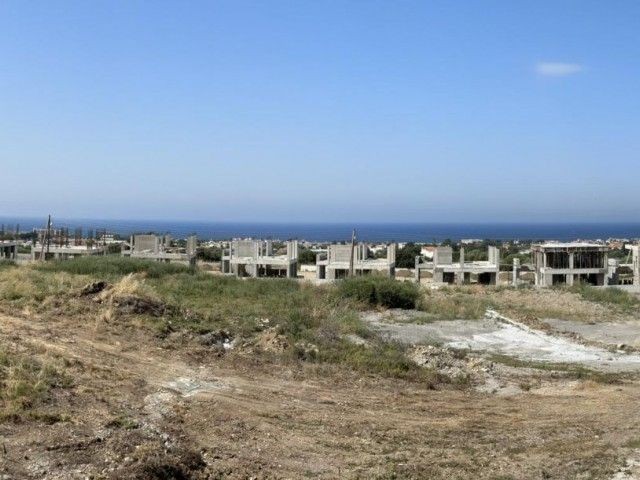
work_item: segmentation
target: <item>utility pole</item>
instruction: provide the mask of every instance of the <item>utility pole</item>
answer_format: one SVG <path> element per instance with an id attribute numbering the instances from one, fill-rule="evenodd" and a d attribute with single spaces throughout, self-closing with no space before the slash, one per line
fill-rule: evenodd
<path id="1" fill-rule="evenodd" d="M 49 213 L 47 225 L 46 234 L 45 238 L 42 239 L 41 251 L 40 260 L 43 261 L 45 260 L 45 241 L 46 243 L 46 254 L 49 254 L 50 248 L 50 243 L 51 221 L 51 216 Z"/>
<path id="2" fill-rule="evenodd" d="M 351 248 L 351 252 L 349 266 L 349 277 L 353 277 L 354 275 L 354 257 L 355 251 L 356 235 L 356 231 L 354 228 L 352 234 Z"/>

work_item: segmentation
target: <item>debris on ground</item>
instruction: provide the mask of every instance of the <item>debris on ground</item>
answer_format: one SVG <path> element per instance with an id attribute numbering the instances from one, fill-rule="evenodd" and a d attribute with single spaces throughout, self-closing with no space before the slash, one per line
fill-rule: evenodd
<path id="1" fill-rule="evenodd" d="M 178 392 L 184 397 L 189 397 L 199 393 L 216 391 L 227 388 L 225 384 L 217 381 L 208 381 L 195 379 L 187 377 L 181 377 L 165 383 L 165 387 L 170 390 Z"/>
<path id="2" fill-rule="evenodd" d="M 343 337 L 346 341 L 355 345 L 358 345 L 366 347 L 370 347 L 371 343 L 366 339 L 358 335 L 354 334 L 348 334 Z"/>
<path id="3" fill-rule="evenodd" d="M 264 352 L 277 353 L 283 353 L 289 346 L 289 341 L 284 335 L 280 334 L 277 327 L 270 327 L 259 334 L 256 341 L 255 346 Z"/>
<path id="4" fill-rule="evenodd" d="M 306 360 L 311 360 L 316 358 L 319 352 L 319 350 L 316 345 L 309 342 L 300 341 L 294 345 L 296 353 L 299 359 Z"/>
<path id="5" fill-rule="evenodd" d="M 101 292 L 106 289 L 110 285 L 105 281 L 95 281 L 97 282 L 92 282 L 83 287 L 80 292 L 80 296 L 88 296 L 97 294 Z"/>
<path id="6" fill-rule="evenodd" d="M 409 350 L 408 357 L 417 364 L 433 370 L 454 380 L 468 380 L 472 383 L 481 384 L 485 382 L 486 373 L 492 371 L 492 363 L 480 358 L 473 356 L 468 356 L 466 351 L 447 348 L 443 348 L 431 345 L 417 345 Z"/>
<path id="7" fill-rule="evenodd" d="M 156 451 L 136 461 L 136 460 L 129 458 L 122 467 L 115 471 L 110 478 L 114 479 L 125 478 L 134 478 L 142 480 L 173 479 L 188 479 L 193 478 L 207 466 L 201 454 L 193 450 L 182 448 L 175 448 L 168 451 Z"/>
<path id="8" fill-rule="evenodd" d="M 149 298 L 134 296 L 125 296 L 123 297 L 118 297 L 113 299 L 113 303 L 121 313 L 130 314 L 146 314 L 155 317 L 161 317 L 175 313 L 175 309 L 172 307 L 160 301 Z"/>
<path id="9" fill-rule="evenodd" d="M 232 350 L 236 345 L 236 339 L 226 330 L 219 330 L 208 332 L 198 336 L 197 339 L 198 343 L 203 346 L 215 348 L 223 350 Z"/>

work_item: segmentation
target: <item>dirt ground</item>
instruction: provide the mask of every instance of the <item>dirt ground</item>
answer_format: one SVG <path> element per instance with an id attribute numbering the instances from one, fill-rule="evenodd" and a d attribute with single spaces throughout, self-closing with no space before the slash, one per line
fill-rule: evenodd
<path id="1" fill-rule="evenodd" d="M 634 379 L 612 384 L 548 377 L 538 379 L 535 389 L 518 389 L 512 396 L 449 386 L 434 390 L 416 383 L 348 373 L 341 369 L 310 364 L 297 368 L 260 363 L 242 352 L 221 353 L 176 335 L 162 341 L 135 323 L 135 319 L 98 320 L 7 311 L 0 315 L 0 339 L 14 350 L 63 361 L 72 377 L 72 388 L 56 390 L 49 409 L 66 415 L 60 422 L 11 422 L 0 424 L 0 479 L 161 478 L 501 478 L 632 478 L 640 437 L 639 385 Z M 533 379 L 539 374 L 524 372 Z"/>

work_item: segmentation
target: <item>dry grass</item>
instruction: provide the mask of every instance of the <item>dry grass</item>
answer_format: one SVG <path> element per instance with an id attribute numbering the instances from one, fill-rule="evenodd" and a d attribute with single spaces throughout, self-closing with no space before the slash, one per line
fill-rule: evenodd
<path id="1" fill-rule="evenodd" d="M 483 317 L 486 311 L 492 304 L 490 299 L 477 294 L 476 290 L 455 288 L 445 288 L 435 291 L 427 290 L 419 305 L 420 310 L 433 317 L 439 319 L 478 319 Z"/>
<path id="2" fill-rule="evenodd" d="M 55 387 L 67 386 L 70 380 L 61 373 L 59 366 L 55 365 L 53 361 L 44 362 L 24 353 L 13 352 L 5 347 L 0 347 L 0 421 L 16 421 L 28 418 L 51 421 L 55 421 L 59 417 L 39 410 L 50 398 L 51 390 Z"/>
<path id="3" fill-rule="evenodd" d="M 63 272 L 44 274 L 31 267 L 20 267 L 0 270 L 0 301 L 5 301 L 15 306 L 40 305 L 46 298 L 68 296 L 88 281 L 88 277 L 75 275 Z"/>
<path id="4" fill-rule="evenodd" d="M 108 288 L 104 290 L 98 295 L 98 299 L 103 302 L 110 302 L 115 299 L 133 296 L 147 298 L 152 298 L 157 299 L 157 296 L 153 290 L 145 281 L 145 275 L 140 273 L 130 273 L 121 278 Z"/>
<path id="5" fill-rule="evenodd" d="M 606 290 L 583 287 L 572 289 L 545 289 L 469 286 L 453 286 L 432 290 L 425 289 L 419 308 L 434 319 L 478 319 L 483 317 L 487 308 L 495 309 L 506 315 L 518 318 L 526 317 L 551 318 L 584 321 L 613 321 L 631 319 L 640 315 L 640 303 L 625 292 L 613 289 Z"/>

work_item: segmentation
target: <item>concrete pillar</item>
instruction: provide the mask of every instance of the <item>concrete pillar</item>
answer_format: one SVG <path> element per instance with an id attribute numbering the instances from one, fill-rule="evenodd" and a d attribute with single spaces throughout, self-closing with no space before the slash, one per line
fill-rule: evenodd
<path id="1" fill-rule="evenodd" d="M 464 251 L 464 247 L 461 247 L 460 252 L 460 257 L 459 261 L 460 265 L 460 271 L 457 280 L 458 285 L 462 285 L 464 282 L 464 256 L 465 258 Z"/>
<path id="2" fill-rule="evenodd" d="M 445 273 L 441 270 L 438 270 L 434 268 L 433 275 L 433 282 L 440 283 L 441 283 L 444 281 L 444 277 L 443 273 Z"/>
<path id="3" fill-rule="evenodd" d="M 414 279 L 416 283 L 420 283 L 420 257 L 418 256 L 416 256 L 415 260 Z"/>
<path id="4" fill-rule="evenodd" d="M 513 261 L 513 272 L 512 285 L 514 286 L 518 286 L 519 282 L 520 258 L 514 258 Z M 536 277 L 537 279 L 537 274 Z"/>
<path id="5" fill-rule="evenodd" d="M 396 260 L 396 253 L 397 245 L 396 243 L 392 243 L 387 246 L 387 262 L 395 264 Z"/>

